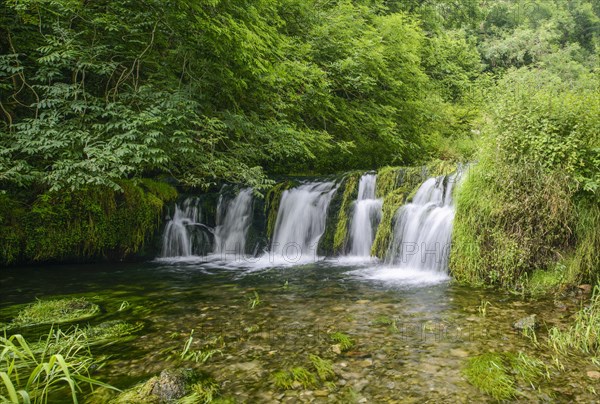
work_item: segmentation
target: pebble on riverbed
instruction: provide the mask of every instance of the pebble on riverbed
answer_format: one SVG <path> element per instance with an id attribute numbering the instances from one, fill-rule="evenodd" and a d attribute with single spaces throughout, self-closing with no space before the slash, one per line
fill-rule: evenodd
<path id="1" fill-rule="evenodd" d="M 513 323 L 513 327 L 518 330 L 522 331 L 535 329 L 538 325 L 538 320 L 537 322 L 536 314 L 532 314 L 532 315 L 522 318 Z"/>

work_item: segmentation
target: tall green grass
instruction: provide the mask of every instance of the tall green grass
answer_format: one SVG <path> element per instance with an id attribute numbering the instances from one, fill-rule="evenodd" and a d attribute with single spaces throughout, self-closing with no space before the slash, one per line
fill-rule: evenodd
<path id="1" fill-rule="evenodd" d="M 549 330 L 549 343 L 556 351 L 567 355 L 572 349 L 586 354 L 596 356 L 600 355 L 600 283 L 595 287 L 593 297 L 588 307 L 584 308 L 577 313 L 574 323 L 568 329 L 564 330 L 554 327 Z"/>
<path id="2" fill-rule="evenodd" d="M 57 329 L 49 332 L 45 340 L 34 344 L 30 343 L 20 334 L 0 337 L 0 402 L 17 403 L 50 403 L 54 393 L 66 390 L 74 403 L 78 403 L 78 395 L 83 392 L 84 385 L 90 388 L 98 386 L 114 389 L 113 387 L 94 379 L 90 375 L 90 368 L 97 363 L 89 349 L 86 335 L 81 331 L 67 334 Z"/>

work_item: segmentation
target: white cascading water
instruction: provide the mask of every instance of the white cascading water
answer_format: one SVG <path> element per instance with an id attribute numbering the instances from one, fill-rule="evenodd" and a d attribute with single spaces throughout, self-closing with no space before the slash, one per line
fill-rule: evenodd
<path id="1" fill-rule="evenodd" d="M 271 254 L 282 257 L 289 262 L 295 262 L 308 259 L 315 256 L 318 242 L 325 229 L 327 210 L 335 189 L 333 182 L 304 184 L 284 192 L 282 196 L 277 216 L 271 247 Z"/>
<path id="2" fill-rule="evenodd" d="M 247 188 L 239 191 L 238 195 L 232 200 L 227 203 L 224 199 L 223 195 L 220 196 L 217 207 L 217 221 L 214 233 L 215 237 L 214 253 L 223 255 L 223 259 L 227 256 L 232 256 L 239 257 L 245 254 L 246 246 L 246 240 L 249 228 L 252 222 L 252 188 Z"/>
<path id="3" fill-rule="evenodd" d="M 393 239 L 386 259 L 386 263 L 395 265 L 402 269 L 406 269 L 442 273 L 447 273 L 450 242 L 451 242 L 452 226 L 455 211 L 452 201 L 452 190 L 460 175 L 455 174 L 447 177 L 430 178 L 421 185 L 411 203 L 405 205 L 399 209 L 395 216 L 395 224 L 393 232 Z"/>
<path id="4" fill-rule="evenodd" d="M 350 245 L 349 256 L 368 257 L 371 255 L 371 248 L 377 227 L 381 219 L 382 209 L 382 199 L 375 198 L 376 182 L 376 174 L 366 174 L 361 177 L 359 184 L 358 196 L 353 209 L 353 214 L 350 231 Z"/>
<path id="5" fill-rule="evenodd" d="M 192 256 L 196 247 L 200 247 L 202 243 L 211 242 L 204 231 L 197 232 L 197 227 L 204 227 L 205 230 L 212 231 L 201 223 L 202 215 L 199 198 L 194 197 L 190 197 L 185 199 L 182 203 L 175 206 L 174 214 L 171 219 L 166 225 L 163 234 L 162 251 L 161 253 L 162 257 L 183 257 Z"/>

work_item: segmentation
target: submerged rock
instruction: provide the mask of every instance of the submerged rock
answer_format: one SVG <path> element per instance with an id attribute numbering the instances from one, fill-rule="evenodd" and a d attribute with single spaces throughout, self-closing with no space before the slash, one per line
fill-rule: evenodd
<path id="1" fill-rule="evenodd" d="M 532 314 L 532 315 L 522 318 L 513 323 L 513 327 L 518 330 L 522 331 L 527 330 L 531 330 L 535 329 L 538 325 L 537 317 L 536 314 Z"/>
<path id="2" fill-rule="evenodd" d="M 158 397 L 161 402 L 166 402 L 181 398 L 187 394 L 187 384 L 190 377 L 190 372 L 179 370 L 163 370 L 151 391 L 152 394 Z"/>
<path id="3" fill-rule="evenodd" d="M 169 403 L 178 400 L 191 393 L 191 386 L 196 380 L 198 375 L 191 370 L 176 369 L 174 370 L 167 369 L 162 371 L 159 376 L 153 377 L 147 381 L 131 388 L 123 392 L 109 403 L 113 404 L 136 403 L 156 404 Z"/>

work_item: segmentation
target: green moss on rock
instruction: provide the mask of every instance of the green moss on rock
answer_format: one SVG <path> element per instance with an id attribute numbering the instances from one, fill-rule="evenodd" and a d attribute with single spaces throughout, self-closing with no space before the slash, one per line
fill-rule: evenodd
<path id="1" fill-rule="evenodd" d="M 333 254 L 343 254 L 348 240 L 348 231 L 353 203 L 356 199 L 358 195 L 358 185 L 360 180 L 361 174 L 357 172 L 348 175 L 345 179 L 341 201 L 336 220 L 335 232 L 333 236 Z M 338 190 L 339 193 L 342 190 Z"/>
<path id="2" fill-rule="evenodd" d="M 264 205 L 266 220 L 266 232 L 268 241 L 271 241 L 274 233 L 279 207 L 284 190 L 285 191 L 297 185 L 294 181 L 287 180 L 276 184 L 265 194 L 265 205 Z"/>
<path id="3" fill-rule="evenodd" d="M 2 248 L 0 252 L 0 263 L 11 264 L 22 262 L 32 262 L 89 261 L 99 259 L 111 259 L 118 260 L 140 253 L 145 244 L 153 237 L 160 226 L 164 204 L 175 199 L 178 193 L 173 187 L 165 183 L 146 179 L 138 181 L 126 180 L 119 181 L 120 191 L 99 187 L 91 187 L 86 190 L 69 193 L 43 193 L 35 197 L 28 208 L 24 208 L 26 199 L 10 201 L 6 196 L 0 198 L 0 205 L 5 208 L 0 220 Z"/>

